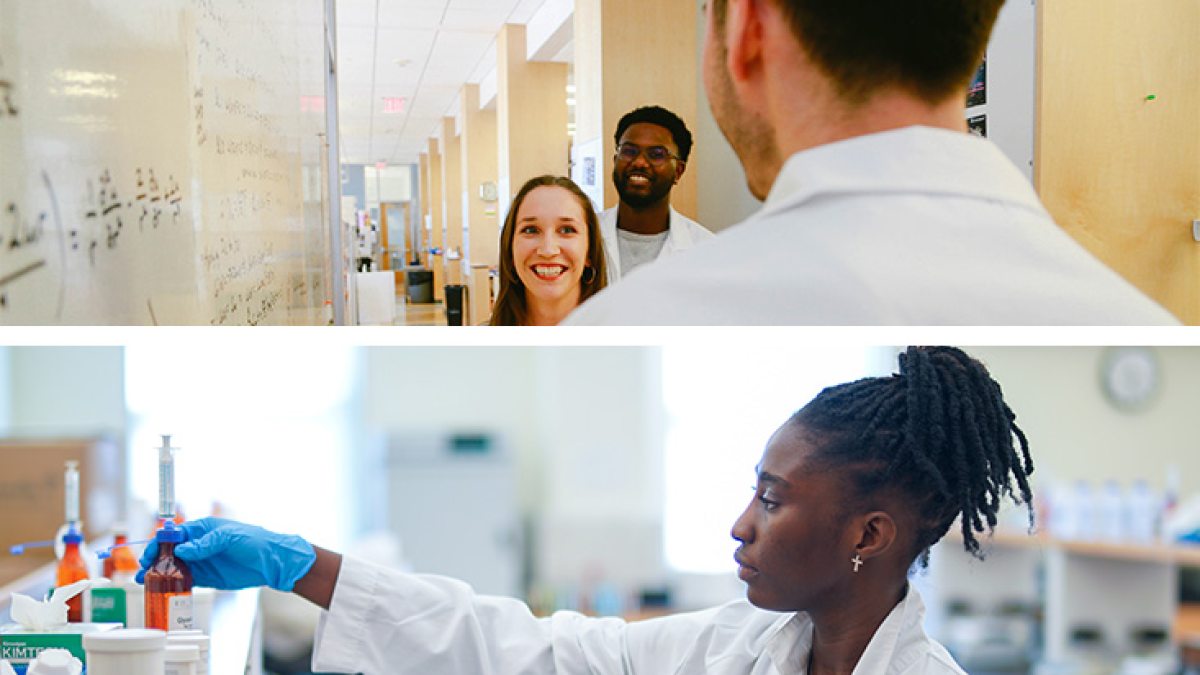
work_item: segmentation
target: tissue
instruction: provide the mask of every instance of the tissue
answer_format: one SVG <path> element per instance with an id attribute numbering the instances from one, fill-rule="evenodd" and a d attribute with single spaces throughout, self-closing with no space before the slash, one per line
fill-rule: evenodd
<path id="1" fill-rule="evenodd" d="M 14 593 L 12 597 L 11 615 L 13 620 L 28 630 L 38 632 L 50 631 L 66 625 L 68 614 L 67 601 L 93 585 L 93 580 L 82 580 L 73 584 L 55 589 L 48 601 L 39 601 L 25 595 Z"/>
<path id="2" fill-rule="evenodd" d="M 39 653 L 38 657 L 31 663 L 27 671 L 27 675 L 81 675 L 83 668 L 82 662 L 71 654 L 68 650 L 60 649 L 46 649 Z"/>

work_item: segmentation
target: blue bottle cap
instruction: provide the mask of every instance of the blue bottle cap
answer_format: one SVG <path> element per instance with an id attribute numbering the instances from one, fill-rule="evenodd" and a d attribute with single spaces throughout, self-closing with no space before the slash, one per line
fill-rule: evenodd
<path id="1" fill-rule="evenodd" d="M 69 530 L 63 537 L 63 543 L 68 544 L 78 544 L 82 542 L 83 538 L 81 534 L 74 530 Z"/>
<path id="2" fill-rule="evenodd" d="M 174 543 L 181 543 L 187 540 L 185 531 L 177 527 L 173 522 L 168 521 L 163 528 L 157 531 L 155 538 L 157 542 Z"/>

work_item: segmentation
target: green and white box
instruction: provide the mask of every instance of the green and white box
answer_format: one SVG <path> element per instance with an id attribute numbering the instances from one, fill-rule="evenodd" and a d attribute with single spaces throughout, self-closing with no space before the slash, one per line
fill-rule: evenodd
<path id="1" fill-rule="evenodd" d="M 14 666 L 27 666 L 42 650 L 54 648 L 65 649 L 86 665 L 86 655 L 82 645 L 82 636 L 87 633 L 112 630 L 123 627 L 121 623 L 69 623 L 54 631 L 33 632 L 18 624 L 12 623 L 0 627 L 0 659 L 7 660 Z"/>

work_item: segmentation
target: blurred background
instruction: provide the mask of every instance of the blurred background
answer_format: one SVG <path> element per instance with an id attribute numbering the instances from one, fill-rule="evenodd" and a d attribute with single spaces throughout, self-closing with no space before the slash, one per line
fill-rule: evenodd
<path id="1" fill-rule="evenodd" d="M 176 495 L 187 519 L 218 514 L 305 536 L 316 543 L 406 569 L 457 576 L 482 592 L 524 597 L 539 614 L 565 609 L 634 619 L 709 606 L 741 596 L 729 529 L 751 496 L 755 466 L 773 430 L 826 385 L 894 371 L 898 347 L 839 343 L 745 345 L 704 342 L 647 347 L 360 347 L 308 341 L 239 338 L 236 342 L 83 347 L 0 346 L 0 544 L 50 537 L 62 522 L 63 453 L 81 458 L 85 528 L 89 538 L 105 536 L 119 520 L 139 539 L 153 527 L 160 433 L 177 445 Z M 928 569 L 913 572 L 928 607 L 927 627 L 971 673 L 1164 673 L 1188 670 L 1200 632 L 1199 548 L 1188 541 L 1200 526 L 1200 459 L 1192 427 L 1200 398 L 1200 347 L 968 347 L 989 366 L 1032 442 L 1038 527 L 1031 535 L 1024 510 L 1010 509 L 983 563 L 968 558 L 953 535 L 937 546 Z M 280 593 L 262 595 L 266 672 L 306 673 L 315 610 Z M 47 559 L 0 557 L 0 620 L 7 616 L 4 587 Z"/>

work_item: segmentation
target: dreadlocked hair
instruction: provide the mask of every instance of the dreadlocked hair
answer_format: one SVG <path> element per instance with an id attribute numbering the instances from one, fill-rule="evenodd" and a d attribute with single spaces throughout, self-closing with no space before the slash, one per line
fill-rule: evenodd
<path id="1" fill-rule="evenodd" d="M 1028 479 L 1033 470 L 1027 439 L 1015 422 L 1015 415 L 1003 399 L 1001 388 L 980 362 L 953 347 L 909 347 L 899 358 L 899 373 L 888 377 L 867 378 L 827 388 L 788 421 L 802 425 L 817 443 L 816 460 L 829 468 L 845 469 L 857 493 L 847 501 L 858 504 L 884 488 L 901 490 L 917 511 L 918 528 L 913 555 L 923 568 L 928 562 L 929 547 L 943 537 L 956 519 L 960 519 L 965 550 L 978 558 L 984 558 L 976 533 L 993 532 L 1003 495 L 1025 505 L 1033 528 L 1032 495 Z"/>

